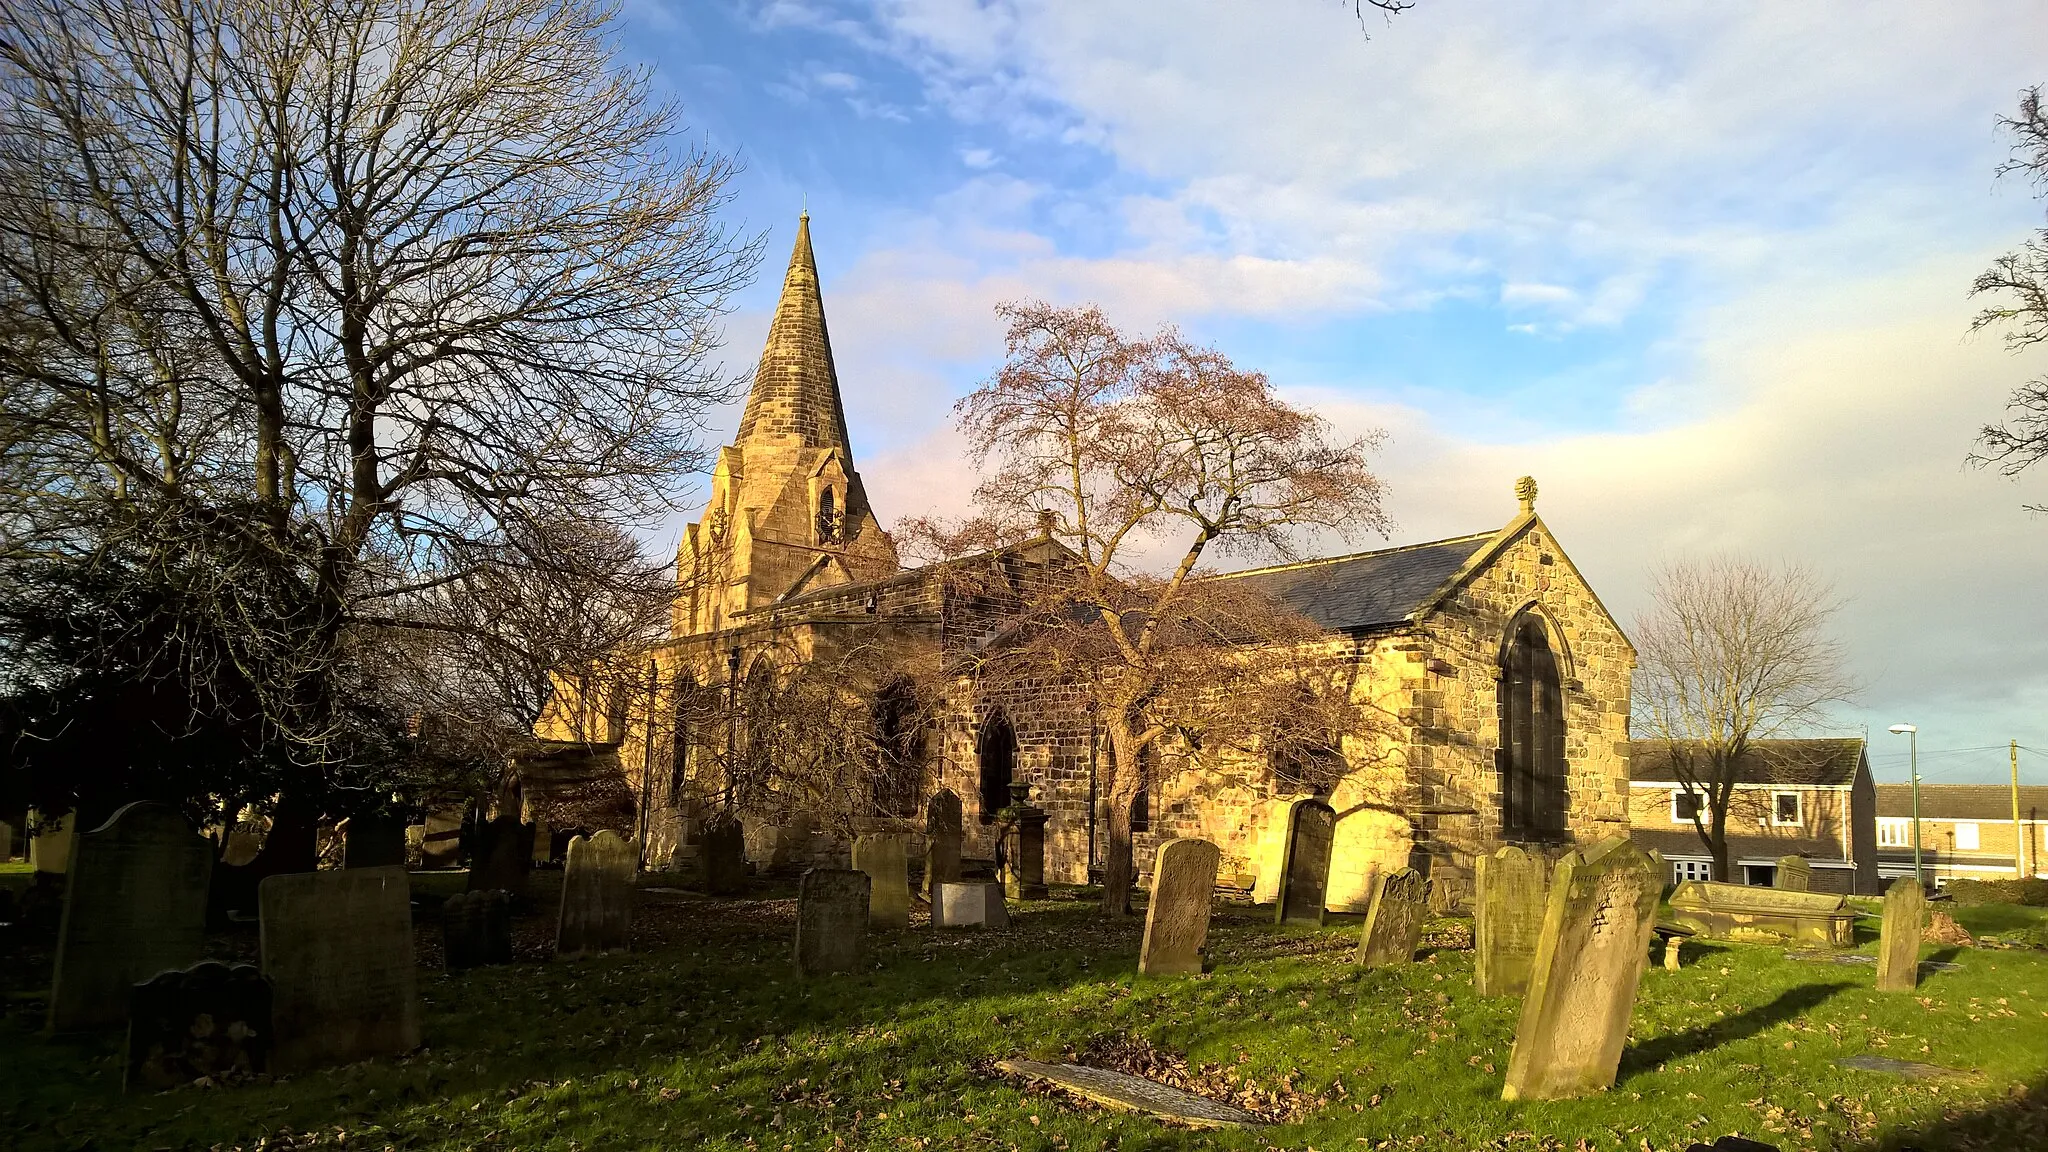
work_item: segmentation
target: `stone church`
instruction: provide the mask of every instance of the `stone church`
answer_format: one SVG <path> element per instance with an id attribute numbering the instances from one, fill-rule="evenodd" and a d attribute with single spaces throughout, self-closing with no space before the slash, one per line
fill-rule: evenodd
<path id="1" fill-rule="evenodd" d="M 1097 786 L 1106 743 L 1078 696 L 1053 685 L 987 690 L 959 669 L 1010 622 L 983 585 L 970 594 L 932 568 L 905 569 L 869 500 L 853 458 L 805 216 L 735 441 L 719 452 L 707 508 L 680 540 L 671 638 L 629 658 L 650 671 L 644 690 L 595 701 L 566 682 L 537 731 L 547 750 L 528 765 L 529 796 L 547 792 L 547 778 L 604 779 L 636 809 L 612 818 L 623 830 L 644 832 L 653 864 L 690 851 L 690 831 L 714 782 L 698 779 L 701 748 L 732 734 L 690 732 L 676 706 L 693 692 L 720 691 L 733 700 L 792 660 L 856 651 L 924 669 L 938 703 L 917 731 L 887 737 L 901 751 L 861 808 L 860 828 L 923 834 L 931 809 L 960 811 L 967 857 L 992 858 L 995 815 L 1019 784 L 1046 813 L 1046 879 L 1079 884 L 1098 874 L 1108 834 Z M 1332 910 L 1362 910 L 1373 869 L 1414 865 L 1439 875 L 1468 876 L 1473 855 L 1508 842 L 1558 847 L 1627 830 L 1628 722 L 1634 649 L 1534 509 L 1536 485 L 1525 477 L 1515 488 L 1520 507 L 1503 526 L 1446 539 L 1235 573 L 1326 629 L 1331 647 L 1361 670 L 1353 689 L 1392 723 L 1344 738 L 1341 761 L 1312 780 L 1275 765 L 1247 771 L 1157 770 L 1134 808 L 1136 867 L 1146 873 L 1158 844 L 1179 835 L 1210 839 L 1223 850 L 1222 881 L 1273 898 L 1290 804 L 1315 794 L 1337 812 L 1327 903 Z M 762 866 L 843 858 L 845 842 L 784 814 L 769 822 L 742 811 L 749 857 Z M 971 559 L 1000 583 L 1049 579 L 1066 550 L 1047 537 Z"/>

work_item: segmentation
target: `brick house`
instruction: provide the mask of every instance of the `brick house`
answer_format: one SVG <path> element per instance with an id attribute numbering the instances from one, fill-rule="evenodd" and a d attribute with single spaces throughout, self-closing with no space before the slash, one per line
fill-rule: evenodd
<path id="1" fill-rule="evenodd" d="M 1727 816 L 1732 882 L 1768 886 L 1774 881 L 1778 859 L 1788 855 L 1803 856 L 1812 867 L 1811 883 L 1815 890 L 1870 894 L 1879 890 L 1876 789 L 1862 738 L 1788 739 L 1757 741 L 1737 764 L 1737 780 Z M 1693 824 L 1693 812 L 1705 799 L 1685 788 L 1673 759 L 1694 754 L 1685 742 L 1639 739 L 1632 741 L 1629 814 L 1631 839 L 1643 848 L 1659 851 L 1670 866 L 1672 882 L 1711 879 L 1712 859 Z"/>
<path id="2" fill-rule="evenodd" d="M 1929 881 L 1939 887 L 1951 879 L 2009 880 L 2018 875 L 2048 879 L 2048 786 L 2023 786 L 2018 789 L 2019 821 L 2014 821 L 2014 791 L 2006 785 L 1924 784 L 1920 786 L 1922 865 Z M 1876 830 L 1880 872 L 1886 879 L 1913 874 L 1912 830 L 1913 806 L 1911 784 L 1877 785 Z"/>

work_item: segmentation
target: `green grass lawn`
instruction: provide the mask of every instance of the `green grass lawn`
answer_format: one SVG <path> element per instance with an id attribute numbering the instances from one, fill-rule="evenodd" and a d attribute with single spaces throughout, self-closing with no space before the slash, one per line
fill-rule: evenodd
<path id="1" fill-rule="evenodd" d="M 116 1037 L 45 1039 L 33 1033 L 41 1005 L 17 992 L 0 1035 L 0 1108 L 17 1148 L 791 1149 L 885 1148 L 1050 1149 L 1672 1149 L 1736 1132 L 1790 1149 L 2048 1147 L 2048 952 L 1942 950 L 1961 970 L 1928 973 L 1917 995 L 1876 995 L 1873 967 L 1801 962 L 1766 946 L 1694 945 L 1681 972 L 1647 971 L 1617 1086 L 1582 1101 L 1506 1104 L 1498 1100 L 1519 1002 L 1473 995 L 1471 953 L 1444 946 L 1414 965 L 1363 973 L 1349 962 L 1356 926 L 1279 930 L 1253 909 L 1223 909 L 1211 937 L 1217 969 L 1203 978 L 1139 978 L 1134 970 L 1141 921 L 1104 923 L 1087 904 L 1057 900 L 1024 905 L 1007 932 L 900 933 L 875 940 L 870 973 L 799 983 L 788 965 L 791 902 L 642 894 L 634 954 L 563 964 L 543 961 L 555 875 L 541 875 L 536 911 L 518 921 L 519 964 L 452 976 L 422 970 L 427 1048 L 416 1054 L 255 1085 L 120 1097 Z M 1256 1132 L 1197 1132 L 1071 1102 L 1003 1079 L 991 1062 L 1015 1054 L 1146 1070 L 1287 1120 Z M 1868 1053 L 1943 1065 L 1963 1075 L 1920 1082 L 1835 1066 L 1836 1058 Z M 438 965 L 432 905 L 445 879 L 422 883 L 421 962 Z M 215 940 L 223 954 L 248 954 L 247 936 Z"/>

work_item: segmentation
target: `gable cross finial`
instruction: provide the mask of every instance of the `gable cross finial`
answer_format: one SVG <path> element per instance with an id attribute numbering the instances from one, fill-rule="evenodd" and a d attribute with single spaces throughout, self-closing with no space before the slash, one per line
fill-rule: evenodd
<path id="1" fill-rule="evenodd" d="M 1533 512 L 1535 501 L 1538 494 L 1538 486 L 1533 477 L 1525 475 L 1517 480 L 1515 487 L 1515 494 L 1520 503 L 1520 510 L 1524 513 Z"/>

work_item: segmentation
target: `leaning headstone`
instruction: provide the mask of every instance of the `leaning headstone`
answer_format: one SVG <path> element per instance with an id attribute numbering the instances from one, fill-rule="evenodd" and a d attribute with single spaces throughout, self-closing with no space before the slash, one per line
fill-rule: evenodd
<path id="1" fill-rule="evenodd" d="M 744 890 L 746 882 L 745 830 L 738 818 L 727 817 L 712 822 L 704 832 L 700 852 L 704 889 L 708 894 L 720 896 L 736 895 Z"/>
<path id="2" fill-rule="evenodd" d="M 505 891 L 517 900 L 526 896 L 531 867 L 532 825 L 521 823 L 515 815 L 505 815 L 478 826 L 471 867 L 468 873 L 466 887 L 469 891 Z"/>
<path id="3" fill-rule="evenodd" d="M 907 929 L 909 922 L 909 890 L 905 847 L 901 836 L 894 834 L 869 834 L 856 837 L 851 852 L 852 868 L 868 875 L 872 881 L 870 892 L 870 917 L 875 927 L 889 929 Z"/>
<path id="4" fill-rule="evenodd" d="M 256 966 L 205 961 L 188 969 L 165 971 L 132 988 L 123 1091 L 160 1090 L 189 1084 L 204 1077 L 214 1082 L 268 1072 L 270 1063 L 272 1002 L 271 987 Z"/>
<path id="5" fill-rule="evenodd" d="M 630 933 L 632 884 L 636 861 L 635 845 L 608 829 L 588 839 L 579 836 L 570 841 L 566 855 L 558 927 L 556 955 L 560 959 L 627 949 Z"/>
<path id="6" fill-rule="evenodd" d="M 53 820 L 42 818 L 35 810 L 29 812 L 28 826 L 32 830 L 27 851 L 32 870 L 41 873 L 64 873 L 67 869 L 73 845 L 76 813 L 69 813 Z"/>
<path id="7" fill-rule="evenodd" d="M 857 970 L 864 959 L 873 878 L 863 870 L 812 868 L 800 878 L 793 956 L 798 974 L 804 977 Z"/>
<path id="8" fill-rule="evenodd" d="M 176 811 L 162 804 L 139 802 L 122 807 L 100 827 L 76 837 L 65 887 L 47 1022 L 50 1031 L 67 1032 L 118 1025 L 126 1019 L 133 985 L 162 971 L 192 964 L 204 956 L 203 934 L 213 861 L 211 843 L 191 830 Z"/>
<path id="9" fill-rule="evenodd" d="M 1428 881 L 1413 869 L 1405 868 L 1393 872 L 1378 874 L 1354 961 L 1368 968 L 1412 962 L 1419 943 L 1422 925 L 1427 913 Z"/>
<path id="10" fill-rule="evenodd" d="M 1172 839 L 1161 845 L 1156 856 L 1139 964 L 1139 972 L 1150 975 L 1193 975 L 1202 972 L 1202 952 L 1210 922 L 1212 897 L 1220 859 L 1219 846 L 1202 839 Z"/>
<path id="11" fill-rule="evenodd" d="M 1774 872 L 1773 887 L 1784 890 L 1807 891 L 1811 889 L 1812 867 L 1807 859 L 1794 855 L 1788 855 L 1778 859 Z"/>
<path id="12" fill-rule="evenodd" d="M 1917 987 L 1918 965 L 1926 906 L 1924 891 L 1918 877 L 1902 877 L 1894 882 L 1887 891 L 1883 905 L 1876 989 L 1882 991 L 1912 991 Z"/>
<path id="13" fill-rule="evenodd" d="M 451 972 L 479 966 L 510 963 L 512 959 L 510 928 L 510 896 L 505 892 L 492 890 L 456 894 L 443 903 L 442 914 L 445 969 Z"/>
<path id="14" fill-rule="evenodd" d="M 1644 967 L 1662 885 L 1662 862 L 1621 837 L 1609 837 L 1583 853 L 1569 852 L 1555 868 L 1544 921 L 1503 1090 L 1503 1100 L 1567 1098 L 1602 1089 L 1613 1084 Z"/>
<path id="15" fill-rule="evenodd" d="M 1275 916 L 1277 924 L 1322 924 L 1324 917 L 1329 867 L 1333 848 L 1336 812 L 1329 804 L 1314 799 L 1298 800 L 1290 806 Z"/>
<path id="16" fill-rule="evenodd" d="M 1475 992 L 1485 996 L 1521 995 L 1526 991 L 1546 908 L 1549 869 L 1545 861 L 1512 844 L 1475 860 Z"/>
<path id="17" fill-rule="evenodd" d="M 406 863 L 406 827 L 402 816 L 384 813 L 351 816 L 344 827 L 343 868 L 402 866 Z"/>
<path id="18" fill-rule="evenodd" d="M 421 865 L 424 870 L 454 869 L 460 865 L 460 848 L 463 813 L 458 809 L 429 813 L 425 820 L 421 851 Z"/>
<path id="19" fill-rule="evenodd" d="M 411 1051 L 421 1044 L 421 1010 L 417 989 L 408 875 L 402 867 L 389 867 L 274 875 L 261 880 L 259 892 L 262 969 L 273 988 L 274 1071 L 288 1073 Z"/>
<path id="20" fill-rule="evenodd" d="M 957 882 L 941 884 L 932 903 L 932 923 L 935 928 L 991 927 L 1008 928 L 1009 920 L 1003 885 L 992 882 Z"/>
<path id="21" fill-rule="evenodd" d="M 963 831 L 962 805 L 958 796 L 949 790 L 941 790 L 927 804 L 925 869 L 922 883 L 927 899 L 935 902 L 938 885 L 960 880 Z"/>

